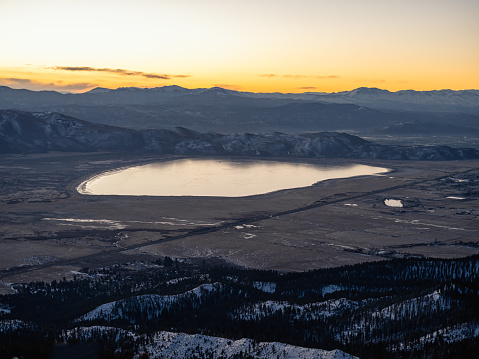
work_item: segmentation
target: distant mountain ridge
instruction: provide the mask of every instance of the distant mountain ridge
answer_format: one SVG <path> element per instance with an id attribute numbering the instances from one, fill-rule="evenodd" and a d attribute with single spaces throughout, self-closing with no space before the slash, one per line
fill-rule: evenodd
<path id="1" fill-rule="evenodd" d="M 114 89 L 98 88 L 79 94 L 63 94 L 52 91 L 41 91 L 17 90 L 2 86 L 0 90 L 0 109 L 14 109 L 31 112 L 56 112 L 94 123 L 139 129 L 186 127 L 202 132 L 210 131 L 223 132 L 267 132 L 278 131 L 296 134 L 304 132 L 335 131 L 354 133 L 373 133 L 379 128 L 405 122 L 426 122 L 448 124 L 470 128 L 479 129 L 479 90 L 454 91 L 448 90 L 422 92 L 414 91 L 391 92 L 372 88 L 361 88 L 351 91 L 328 94 L 311 92 L 302 94 L 256 93 L 229 90 L 218 87 L 203 89 L 188 89 L 177 86 L 168 86 L 144 89 L 132 87 Z M 432 126 L 433 135 L 436 127 Z"/>
<path id="2" fill-rule="evenodd" d="M 334 132 L 322 132 L 294 135 L 277 132 L 265 133 L 233 133 L 226 135 L 213 132 L 202 133 L 180 127 L 171 130 L 159 129 L 137 130 L 90 123 L 57 113 L 47 112 L 32 113 L 15 110 L 0 110 L 0 153 L 38 153 L 50 151 L 63 151 L 67 152 L 122 151 L 145 153 L 196 155 L 227 155 L 300 158 L 313 157 L 382 159 L 423 160 L 446 160 L 475 159 L 479 158 L 479 150 L 464 148 L 457 149 L 445 146 L 386 146 L 373 143 L 349 134 Z"/>
<path id="3" fill-rule="evenodd" d="M 435 105 L 468 108 L 479 110 L 479 90 L 472 89 L 468 90 L 451 90 L 447 89 L 427 91 L 403 90 L 393 92 L 377 88 L 361 87 L 353 90 L 332 93 L 316 92 L 292 93 L 259 93 L 231 90 L 219 87 L 189 89 L 175 85 L 150 88 L 126 87 L 111 89 L 98 87 L 83 93 L 69 93 L 65 94 L 53 91 L 37 91 L 12 89 L 6 86 L 0 86 L 0 94 L 11 99 L 13 94 L 18 97 L 37 96 L 46 97 L 44 95 L 57 96 L 51 100 L 63 103 L 78 104 L 92 100 L 93 95 L 97 96 L 106 104 L 117 104 L 124 94 L 144 96 L 144 100 L 139 100 L 133 97 L 128 100 L 130 104 L 162 101 L 166 97 L 190 95 L 208 95 L 231 96 L 262 99 L 285 99 L 339 103 L 352 103 L 370 106 L 370 100 L 377 100 L 426 106 L 431 106 Z M 0 100 L 0 107 L 5 108 L 6 101 Z M 381 104 L 378 108 L 388 108 L 388 106 Z"/>

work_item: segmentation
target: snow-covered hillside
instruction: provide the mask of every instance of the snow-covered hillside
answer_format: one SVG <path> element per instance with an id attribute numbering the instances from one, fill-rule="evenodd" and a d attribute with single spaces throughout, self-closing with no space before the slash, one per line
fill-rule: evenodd
<path id="1" fill-rule="evenodd" d="M 222 288 L 222 284 L 217 283 L 211 284 L 203 284 L 189 291 L 180 294 L 163 296 L 154 294 L 136 296 L 131 298 L 107 303 L 101 305 L 77 319 L 77 321 L 84 321 L 100 319 L 111 321 L 120 318 L 127 319 L 131 310 L 140 311 L 145 314 L 145 319 L 157 318 L 163 309 L 168 309 L 172 304 L 176 303 L 180 300 L 194 300 L 199 306 L 201 303 L 201 297 L 206 294 L 216 291 Z"/>
<path id="2" fill-rule="evenodd" d="M 56 113 L 32 113 L 10 110 L 0 110 L 0 153 L 38 153 L 50 151 L 76 152 L 81 151 L 130 151 L 140 153 L 178 154 L 185 155 L 229 155 L 302 158 L 316 157 L 414 160 L 450 160 L 479 158 L 479 150 L 467 148 L 457 149 L 445 146 L 392 146 L 380 145 L 346 133 L 330 132 L 320 132 L 295 135 L 276 132 L 270 133 L 233 133 L 226 135 L 211 132 L 201 133 L 183 128 L 177 128 L 173 130 L 137 130 L 101 125 L 90 123 Z"/>
<path id="3" fill-rule="evenodd" d="M 162 331 L 156 333 L 148 339 L 143 335 L 110 327 L 92 326 L 94 327 L 80 327 L 69 331 L 64 339 L 87 340 L 94 334 L 104 333 L 110 337 L 125 338 L 138 342 L 144 341 L 149 343 L 143 346 L 138 352 L 147 354 L 151 358 L 185 359 L 192 358 L 221 358 L 225 359 L 239 357 L 243 358 L 248 357 L 267 359 L 350 359 L 358 358 L 339 350 L 326 350 L 300 347 L 278 342 L 259 342 L 246 338 L 235 340 L 198 334 L 192 335 L 191 334 Z"/>
<path id="4" fill-rule="evenodd" d="M 309 303 L 304 305 L 292 304 L 287 302 L 269 301 L 254 304 L 256 305 L 244 307 L 237 311 L 232 316 L 235 318 L 245 320 L 255 320 L 260 318 L 274 315 L 279 312 L 283 313 L 288 312 L 292 312 L 291 317 L 297 320 L 315 320 L 324 317 L 330 317 L 334 315 L 340 315 L 346 311 L 357 308 L 366 304 L 366 302 L 362 303 L 356 301 L 352 301 L 345 298 L 341 298 L 339 299 L 329 300 L 322 302 Z"/>
<path id="5" fill-rule="evenodd" d="M 87 270 L 81 279 L 48 283 L 34 282 L 17 287 L 17 294 L 2 297 L 1 303 L 0 338 L 17 338 L 26 350 L 36 345 L 27 338 L 37 338 L 45 347 L 55 351 L 58 346 L 64 358 L 76 352 L 101 352 L 132 358 L 218 358 L 244 359 L 259 358 L 351 358 L 340 350 L 359 357 L 383 357 L 416 359 L 441 357 L 441 353 L 451 353 L 450 357 L 475 357 L 479 344 L 479 321 L 477 280 L 479 273 L 479 257 L 475 255 L 460 259 L 396 259 L 301 273 L 282 273 L 180 262 L 174 265 L 158 265 L 133 266 L 129 264 Z M 67 341 L 61 345 L 52 345 L 52 333 L 57 341 Z M 14 356 L 21 357 L 25 352 L 17 351 Z"/>

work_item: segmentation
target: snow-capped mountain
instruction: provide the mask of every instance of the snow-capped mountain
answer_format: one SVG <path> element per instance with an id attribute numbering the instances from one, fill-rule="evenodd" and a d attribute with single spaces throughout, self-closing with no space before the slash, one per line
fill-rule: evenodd
<path id="1" fill-rule="evenodd" d="M 272 97 L 277 98 L 286 97 L 310 101 L 319 101 L 333 103 L 348 103 L 366 106 L 378 109 L 401 110 L 416 110 L 432 112 L 447 110 L 448 111 L 456 111 L 470 113 L 477 113 L 479 110 L 479 90 L 462 90 L 456 91 L 447 89 L 443 90 L 424 91 L 404 90 L 393 92 L 377 88 L 361 87 L 353 90 L 334 93 L 314 92 L 310 92 L 299 94 L 257 94 L 264 97 Z M 255 95 L 250 93 L 250 97 Z"/>
<path id="2" fill-rule="evenodd" d="M 439 111 L 443 110 L 465 112 L 477 112 L 479 109 L 479 95 L 478 90 L 462 90 L 458 91 L 448 90 L 423 91 L 405 90 L 394 92 L 373 88 L 359 88 L 351 91 L 335 93 L 326 95 L 322 94 L 318 94 L 318 99 L 335 102 L 346 102 L 384 109 L 404 110 Z"/>
<path id="3" fill-rule="evenodd" d="M 170 128 L 181 126 L 201 131 L 234 132 L 261 132 L 279 131 L 291 133 L 310 131 L 358 131 L 367 132 L 376 128 L 402 122 L 431 122 L 435 124 L 452 124 L 465 127 L 479 128 L 479 90 L 401 91 L 394 92 L 373 88 L 360 88 L 350 91 L 331 93 L 313 92 L 284 94 L 280 93 L 257 93 L 229 90 L 220 87 L 189 89 L 178 86 L 169 86 L 150 88 L 125 87 L 116 89 L 96 88 L 81 94 L 64 94 L 52 91 L 40 91 L 18 90 L 3 86 L 0 90 L 0 109 L 14 109 L 32 112 L 58 112 L 90 122 L 133 128 Z"/>

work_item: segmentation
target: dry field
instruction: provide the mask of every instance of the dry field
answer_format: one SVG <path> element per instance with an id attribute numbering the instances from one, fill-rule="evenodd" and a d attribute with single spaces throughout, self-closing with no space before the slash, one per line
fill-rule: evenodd
<path id="1" fill-rule="evenodd" d="M 81 181 L 96 173 L 121 167 L 171 159 L 176 157 L 151 157 L 105 153 L 85 154 L 48 153 L 39 155 L 1 156 L 0 162 L 0 294 L 9 292 L 12 285 L 23 282 L 69 278 L 83 268 L 154 259 L 164 255 L 186 260 L 203 259 L 254 268 L 298 271 L 393 258 L 416 256 L 451 258 L 479 253 L 479 161 L 421 162 L 309 159 L 304 162 L 327 164 L 358 163 L 390 168 L 391 172 L 386 175 L 330 180 L 305 188 L 286 190 L 263 195 L 239 198 L 195 197 L 97 196 L 79 194 L 75 189 Z M 403 200 L 404 208 L 387 207 L 383 201 L 390 198 Z"/>

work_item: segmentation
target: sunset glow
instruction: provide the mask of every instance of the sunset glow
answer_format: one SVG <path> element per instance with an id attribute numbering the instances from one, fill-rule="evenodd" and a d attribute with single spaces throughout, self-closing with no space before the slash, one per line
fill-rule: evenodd
<path id="1" fill-rule="evenodd" d="M 0 36 L 2 47 L 0 62 L 0 85 L 37 90 L 83 92 L 96 87 L 152 87 L 175 85 L 191 88 L 218 86 L 235 90 L 259 92 L 333 92 L 350 90 L 361 86 L 382 88 L 394 91 L 406 89 L 423 90 L 479 88 L 479 2 L 475 0 L 406 0 L 400 1 L 378 0 L 340 0 L 336 1 L 308 0 L 245 0 L 241 2 L 225 0 L 178 0 L 174 2 L 161 0 L 71 1 L 1 0 L 0 5 Z"/>

